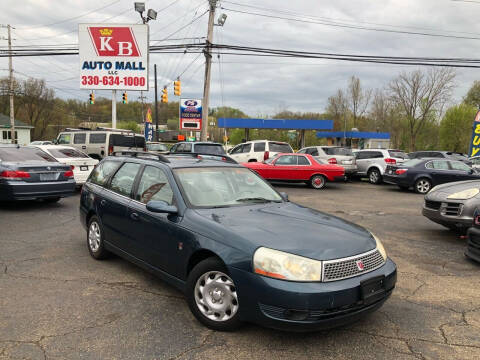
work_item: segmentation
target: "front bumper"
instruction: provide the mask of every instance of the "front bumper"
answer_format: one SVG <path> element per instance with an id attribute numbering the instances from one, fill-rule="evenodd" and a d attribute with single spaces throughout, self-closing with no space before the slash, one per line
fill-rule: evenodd
<path id="1" fill-rule="evenodd" d="M 478 262 L 480 262 L 480 229 L 472 227 L 468 231 L 468 238 L 467 247 L 465 251 L 465 255 L 469 258 Z"/>
<path id="2" fill-rule="evenodd" d="M 0 200 L 8 201 L 15 200 L 31 200 L 47 198 L 64 197 L 73 195 L 75 191 L 75 180 L 69 180 L 66 181 L 34 183 L 30 183 L 22 181 L 10 181 L 0 182 Z"/>
<path id="3" fill-rule="evenodd" d="M 240 316 L 242 320 L 252 322 L 264 326 L 287 331 L 307 331 L 318 330 L 336 327 L 352 323 L 381 307 L 393 291 L 396 281 L 396 266 L 389 258 L 386 263 L 378 269 L 363 275 L 343 280 L 328 282 L 302 283 L 273 279 L 235 268 L 229 268 L 230 273 L 238 289 L 240 308 Z M 363 300 L 361 282 L 377 277 L 384 277 L 384 293 L 376 302 L 366 304 Z"/>
<path id="4" fill-rule="evenodd" d="M 430 220 L 434 222 L 445 226 L 450 227 L 454 226 L 460 228 L 467 228 L 471 226 L 473 222 L 473 211 L 469 212 L 467 208 L 462 206 L 462 209 L 459 215 L 447 215 L 442 213 L 441 209 L 438 210 L 425 207 L 425 204 L 422 210 L 422 214 Z"/>

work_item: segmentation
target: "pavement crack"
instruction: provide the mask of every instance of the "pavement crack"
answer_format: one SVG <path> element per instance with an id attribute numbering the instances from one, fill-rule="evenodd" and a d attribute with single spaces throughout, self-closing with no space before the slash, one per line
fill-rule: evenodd
<path id="1" fill-rule="evenodd" d="M 178 359 L 187 354 L 195 350 L 198 350 L 205 346 L 208 342 L 208 341 L 213 334 L 214 332 L 213 330 L 209 330 L 202 341 L 200 345 L 197 345 L 186 349 L 175 356 L 172 357 L 168 360 L 173 360 Z"/>

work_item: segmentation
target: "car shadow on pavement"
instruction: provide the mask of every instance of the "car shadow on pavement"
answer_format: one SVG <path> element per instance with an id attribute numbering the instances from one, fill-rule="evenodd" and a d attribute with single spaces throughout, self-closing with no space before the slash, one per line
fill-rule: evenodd
<path id="1" fill-rule="evenodd" d="M 63 206 L 68 207 L 68 206 L 62 204 L 62 199 L 58 202 L 54 203 L 50 203 L 42 200 L 25 200 L 23 201 L 0 201 L 0 211 L 15 211 L 42 210 L 63 207 Z"/>

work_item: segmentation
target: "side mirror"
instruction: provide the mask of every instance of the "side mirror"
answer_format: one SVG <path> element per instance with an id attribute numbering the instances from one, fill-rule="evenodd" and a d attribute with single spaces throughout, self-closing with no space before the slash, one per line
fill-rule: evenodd
<path id="1" fill-rule="evenodd" d="M 146 209 L 152 212 L 156 213 L 160 213 L 177 214 L 178 210 L 176 206 L 170 205 L 163 201 L 159 201 L 151 200 L 146 205 Z"/>
<path id="2" fill-rule="evenodd" d="M 280 195 L 284 201 L 288 202 L 289 201 L 288 198 L 288 194 L 284 192 L 280 192 Z"/>

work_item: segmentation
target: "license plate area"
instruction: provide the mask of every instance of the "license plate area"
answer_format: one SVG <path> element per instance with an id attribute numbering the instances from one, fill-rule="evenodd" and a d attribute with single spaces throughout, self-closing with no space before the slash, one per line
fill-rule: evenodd
<path id="1" fill-rule="evenodd" d="M 80 166 L 80 170 L 83 171 L 88 171 L 88 166 Z"/>
<path id="2" fill-rule="evenodd" d="M 40 173 L 39 175 L 40 181 L 54 181 L 58 179 L 59 173 L 55 172 L 56 173 Z"/>
<path id="3" fill-rule="evenodd" d="M 361 295 L 365 305 L 369 305 L 378 301 L 385 297 L 385 276 L 378 276 L 370 279 L 365 280 L 360 283 L 361 287 Z"/>

